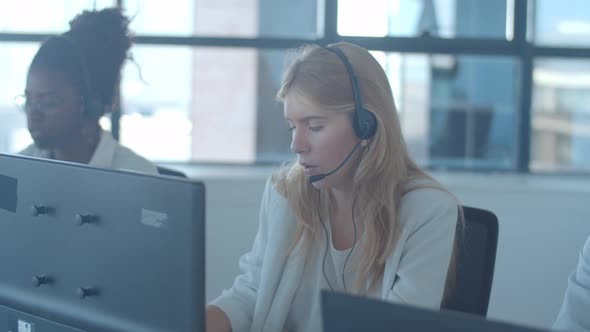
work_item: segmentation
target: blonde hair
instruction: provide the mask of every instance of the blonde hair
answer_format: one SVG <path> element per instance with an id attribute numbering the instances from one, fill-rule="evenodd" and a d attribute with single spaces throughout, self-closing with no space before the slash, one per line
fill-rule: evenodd
<path id="1" fill-rule="evenodd" d="M 355 214 L 364 220 L 365 240 L 357 244 L 362 256 L 353 290 L 361 291 L 366 281 L 371 289 L 382 276 L 386 261 L 397 242 L 400 233 L 398 215 L 402 195 L 425 185 L 407 188 L 410 181 L 421 178 L 430 179 L 410 158 L 403 138 L 390 84 L 382 67 L 366 49 L 347 43 L 338 43 L 329 46 L 339 48 L 346 56 L 356 74 L 364 108 L 374 114 L 377 120 L 377 130 L 364 151 L 354 175 L 353 188 L 356 197 Z M 308 45 L 299 49 L 290 65 L 286 69 L 277 98 L 282 101 L 289 94 L 317 106 L 323 112 L 353 113 L 354 103 L 349 75 L 340 59 L 333 53 L 319 46 Z M 285 165 L 273 177 L 273 183 L 278 192 L 285 196 L 297 222 L 297 232 L 291 249 L 303 238 L 308 241 L 312 238 L 328 214 L 331 198 L 328 190 L 318 190 L 309 183 L 300 165 Z M 443 188 L 434 182 L 427 187 Z"/>

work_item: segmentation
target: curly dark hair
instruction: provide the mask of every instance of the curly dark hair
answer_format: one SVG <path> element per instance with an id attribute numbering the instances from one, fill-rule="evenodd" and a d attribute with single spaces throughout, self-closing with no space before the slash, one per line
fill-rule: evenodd
<path id="1" fill-rule="evenodd" d="M 75 17 L 70 23 L 70 30 L 60 35 L 48 38 L 38 50 L 31 63 L 30 68 L 42 68 L 62 73 L 75 84 L 80 87 L 80 92 L 84 98 L 97 100 L 99 104 L 98 113 L 91 115 L 98 118 L 113 104 L 120 80 L 122 67 L 132 43 L 128 27 L 130 22 L 119 8 L 109 8 L 96 11 L 84 11 Z"/>

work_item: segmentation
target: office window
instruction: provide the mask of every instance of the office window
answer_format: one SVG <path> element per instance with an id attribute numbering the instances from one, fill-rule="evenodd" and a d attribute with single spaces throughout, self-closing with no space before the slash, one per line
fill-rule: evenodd
<path id="1" fill-rule="evenodd" d="M 590 17 L 588 14 L 590 11 L 590 2 L 586 0 L 570 0 L 566 2 L 562 2 L 553 0 L 538 0 L 529 2 L 529 6 L 534 6 L 531 11 L 533 12 L 532 21 L 534 24 L 531 37 L 535 43 L 550 46 L 568 46 L 587 47 L 590 43 Z"/>
<path id="2" fill-rule="evenodd" d="M 303 42 L 328 43 L 351 41 L 363 47 L 385 50 L 372 52 L 389 76 L 410 153 L 424 167 L 472 170 L 564 171 L 590 171 L 590 162 L 581 151 L 590 150 L 588 104 L 590 67 L 587 55 L 590 48 L 590 20 L 583 14 L 590 10 L 586 0 L 572 0 L 565 5 L 551 0 L 367 0 L 337 0 L 337 7 L 330 1 L 306 0 L 177 0 L 172 3 L 156 0 L 0 1 L 0 69 L 5 79 L 0 82 L 0 152 L 15 152 L 30 143 L 24 115 L 14 104 L 14 95 L 22 93 L 27 67 L 41 39 L 37 34 L 61 33 L 68 28 L 68 21 L 83 9 L 101 8 L 119 3 L 132 18 L 131 29 L 138 38 L 131 52 L 137 64 L 130 62 L 125 66 L 122 84 L 122 112 L 120 120 L 100 119 L 104 129 L 118 129 L 121 142 L 155 161 L 255 164 L 282 162 L 293 157 L 289 150 L 290 139 L 283 116 L 282 104 L 274 99 L 285 63 L 286 50 Z M 527 22 L 525 31 L 514 31 L 517 22 Z M 516 33 L 526 33 L 527 38 L 514 38 Z M 519 119 L 530 119 L 530 123 L 522 123 Z"/>
<path id="3" fill-rule="evenodd" d="M 533 102 L 532 106 L 531 169 L 535 171 L 590 171 L 590 108 L 590 61 L 552 58 L 546 58 L 535 61 L 533 80 Z"/>
<path id="4" fill-rule="evenodd" d="M 0 32 L 27 33 L 60 33 L 69 29 L 69 21 L 77 14 L 86 9 L 110 7 L 116 4 L 116 0 L 78 0 L 74 1 L 70 0 L 27 0 L 7 1 L 0 1 Z"/>
<path id="5" fill-rule="evenodd" d="M 293 157 L 288 149 L 290 140 L 282 112 L 282 105 L 274 99 L 284 66 L 284 52 L 272 50 L 164 47 L 141 46 L 136 48 L 135 56 L 141 68 L 145 82 L 140 81 L 136 66 L 129 64 L 126 69 L 123 88 L 124 112 L 121 123 L 121 141 L 136 151 L 154 160 L 237 163 L 268 162 L 278 163 Z M 422 165 L 442 168 L 509 169 L 514 168 L 514 114 L 517 103 L 518 74 L 516 61 L 510 58 L 465 56 L 425 55 L 373 52 L 385 69 L 390 79 L 405 136 L 412 155 Z"/>
<path id="6" fill-rule="evenodd" d="M 412 1 L 396 0 L 398 1 L 380 0 L 361 1 L 353 0 L 338 0 L 338 31 L 339 35 L 381 37 L 385 36 L 404 37 L 430 36 L 445 38 L 477 38 L 512 39 L 513 31 L 513 11 L 514 3 L 510 0 L 432 0 Z"/>
<path id="7" fill-rule="evenodd" d="M 122 143 L 150 159 L 168 161 L 190 161 L 191 113 L 192 75 L 193 69 L 191 47 L 170 47 L 137 45 L 132 48 L 134 62 L 127 62 L 124 70 L 122 84 L 122 111 L 120 137 Z"/>
<path id="8" fill-rule="evenodd" d="M 0 79 L 0 151 L 5 152 L 16 152 L 24 148 L 32 142 L 27 129 L 25 113 L 16 105 L 15 97 L 24 93 L 28 65 L 40 44 L 34 43 L 0 43 L 0 73 L 2 73 L 2 79 Z"/>
<path id="9" fill-rule="evenodd" d="M 172 3 L 159 0 L 126 0 L 125 5 L 127 13 L 134 16 L 131 27 L 137 34 L 150 35 L 210 36 L 227 37 L 282 37 L 315 38 L 319 36 L 317 20 L 318 12 L 318 5 L 317 0 L 300 0 L 296 1 L 284 0 L 176 0 Z"/>
<path id="10" fill-rule="evenodd" d="M 519 82 L 517 61 L 511 58 L 501 57 L 403 54 L 375 52 L 377 57 L 385 68 L 391 83 L 406 142 L 412 155 L 420 165 L 438 168 L 502 169 L 513 169 L 515 160 L 515 154 L 513 142 L 515 133 L 514 117 L 517 107 Z"/>
<path id="11" fill-rule="evenodd" d="M 133 52 L 143 77 L 142 81 L 136 65 L 130 63 L 126 66 L 123 87 L 123 115 L 121 121 L 121 142 L 151 159 L 173 161 L 251 163 L 262 159 L 280 161 L 273 155 L 288 148 L 288 132 L 277 128 L 286 129 L 282 113 L 282 106 L 273 99 L 278 88 L 284 62 L 282 51 L 228 48 L 137 46 Z"/>
<path id="12" fill-rule="evenodd" d="M 283 117 L 281 104 L 274 99 L 285 63 L 285 51 L 249 49 L 138 45 L 132 50 L 136 63 L 128 62 L 123 75 L 122 95 L 121 142 L 152 160 L 187 162 L 227 162 L 231 163 L 280 162 L 292 157 L 288 149 L 290 140 Z M 467 56 L 408 54 L 373 52 L 389 76 L 405 136 L 412 155 L 422 165 L 435 167 L 512 168 L 514 161 L 514 116 L 518 83 L 516 61 L 510 58 Z M 13 97 L 22 92 L 28 62 L 38 45 L 30 45 L 26 57 L 22 50 L 13 57 L 24 63 L 5 66 L 20 73 L 12 75 L 19 84 L 11 84 L 17 89 L 4 89 L 2 114 L 15 120 L 2 122 L 12 134 L 3 150 L 12 151 L 30 142 L 23 114 L 14 106 Z M 110 123 L 103 118 L 102 127 L 109 130 Z"/>

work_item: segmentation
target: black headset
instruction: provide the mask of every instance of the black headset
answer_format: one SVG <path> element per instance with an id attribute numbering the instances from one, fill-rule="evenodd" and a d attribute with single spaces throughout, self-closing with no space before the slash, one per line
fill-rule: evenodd
<path id="1" fill-rule="evenodd" d="M 105 106 L 100 97 L 95 91 L 93 87 L 88 66 L 83 53 L 77 42 L 70 37 L 62 34 L 55 36 L 56 37 L 65 40 L 71 47 L 78 61 L 79 67 L 82 74 L 84 113 L 87 116 L 97 117 L 98 118 L 103 115 Z"/>
<path id="2" fill-rule="evenodd" d="M 361 91 L 359 90 L 357 78 L 351 65 L 344 53 L 338 48 L 334 46 L 328 46 L 323 48 L 337 55 L 345 67 L 350 80 L 355 107 L 352 124 L 356 136 L 363 140 L 371 138 L 375 134 L 377 127 L 377 122 L 374 114 L 364 108 L 362 102 Z"/>
<path id="3" fill-rule="evenodd" d="M 358 81 L 351 65 L 347 58 L 341 50 L 333 46 L 328 46 L 323 48 L 337 55 L 345 67 L 350 79 L 355 107 L 354 113 L 352 121 L 352 126 L 357 137 L 361 139 L 352 150 L 344 161 L 336 168 L 329 172 L 311 176 L 307 179 L 312 183 L 320 180 L 334 173 L 338 170 L 346 163 L 363 140 L 371 138 L 376 133 L 377 125 L 377 121 L 375 115 L 362 106 L 362 102 L 361 93 L 358 87 Z M 357 199 L 356 194 L 352 206 L 352 218 L 354 230 L 354 235 L 353 244 L 349 252 L 343 265 L 342 278 L 342 283 L 344 288 L 344 292 L 348 292 L 346 285 L 345 274 L 347 264 L 354 250 L 357 243 L 357 233 L 356 222 L 354 216 L 354 210 Z M 325 263 L 328 251 L 329 241 L 327 226 L 323 222 L 320 216 L 320 222 L 324 228 L 326 239 L 326 246 L 322 262 L 322 273 L 330 289 L 333 291 L 335 290 L 331 284 L 325 272 Z M 318 200 L 317 202 L 319 210 L 320 202 L 320 193 L 318 189 Z"/>

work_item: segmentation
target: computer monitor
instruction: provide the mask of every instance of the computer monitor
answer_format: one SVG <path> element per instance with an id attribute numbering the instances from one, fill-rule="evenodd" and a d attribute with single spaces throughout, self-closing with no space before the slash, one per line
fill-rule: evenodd
<path id="1" fill-rule="evenodd" d="M 141 332 L 204 331 L 204 254 L 205 190 L 203 184 L 176 177 L 151 176 L 133 172 L 99 169 L 84 165 L 0 154 L 0 331 L 23 332 L 52 332 L 93 331 Z"/>
<path id="2" fill-rule="evenodd" d="M 370 331 L 375 332 L 430 332 L 434 331 L 443 332 L 541 332 L 541 330 L 486 320 L 482 317 L 458 312 L 429 310 L 405 305 L 387 302 L 339 293 L 329 292 L 322 292 L 322 308 L 324 332 Z"/>

